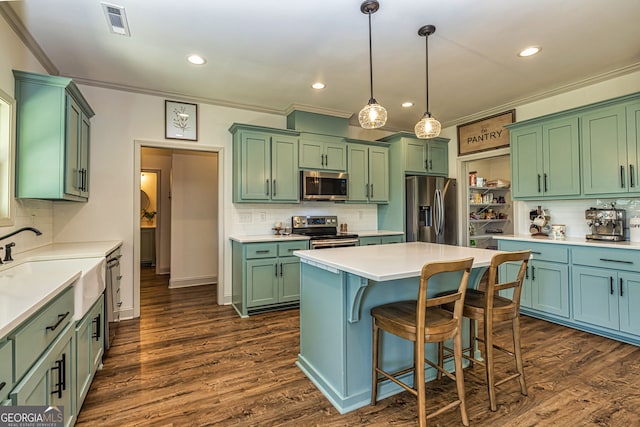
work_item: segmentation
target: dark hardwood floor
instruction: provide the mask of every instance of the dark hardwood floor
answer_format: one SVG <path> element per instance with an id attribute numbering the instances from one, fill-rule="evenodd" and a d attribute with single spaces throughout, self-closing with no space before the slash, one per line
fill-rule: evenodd
<path id="1" fill-rule="evenodd" d="M 169 290 L 166 277 L 157 276 L 145 268 L 141 288 L 141 319 L 123 322 L 102 370 L 98 372 L 78 419 L 80 426 L 194 426 L 217 425 L 267 426 L 280 425 L 301 426 L 416 425 L 416 400 L 406 392 L 341 416 L 295 365 L 299 343 L 297 309 L 240 319 L 231 306 L 217 306 L 215 286 L 207 286 Z M 640 348 L 527 317 L 523 317 L 523 348 L 529 396 L 520 396 L 517 380 L 498 387 L 498 411 L 489 411 L 483 372 L 479 366 L 464 371 L 469 419 L 472 426 L 640 426 Z M 428 405 L 438 405 L 455 395 L 455 382 L 445 379 L 428 383 Z M 451 411 L 433 420 L 431 426 L 456 426 L 461 425 L 459 411 Z M 498 369 L 509 360 L 498 355 Z M 508 331 L 499 330 L 500 341 L 504 341 Z"/>

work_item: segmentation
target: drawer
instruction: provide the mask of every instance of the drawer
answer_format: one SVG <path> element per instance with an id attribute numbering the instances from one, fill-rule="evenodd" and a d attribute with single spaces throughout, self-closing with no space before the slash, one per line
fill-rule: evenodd
<path id="1" fill-rule="evenodd" d="M 510 251 L 531 250 L 532 254 L 532 259 L 537 260 L 562 263 L 568 263 L 568 255 L 569 247 L 562 244 L 544 243 L 540 243 L 525 241 L 511 241 L 499 240 L 499 250 Z"/>
<path id="2" fill-rule="evenodd" d="M 278 243 L 278 256 L 282 257 L 287 256 L 291 256 L 295 250 L 303 250 L 308 249 L 308 241 L 304 240 L 295 241 L 285 242 Z"/>
<path id="3" fill-rule="evenodd" d="M 15 359 L 15 364 L 14 379 L 19 380 L 23 375 L 40 356 L 50 344 L 67 325 L 72 321 L 74 309 L 74 296 L 73 287 L 70 286 L 38 313 L 29 320 L 24 323 L 22 327 L 9 337 L 13 340 Z"/>
<path id="4" fill-rule="evenodd" d="M 624 270 L 640 272 L 640 251 L 636 250 L 604 248 L 572 247 L 572 264 L 596 267 L 601 267 L 619 270 Z"/>
<path id="5" fill-rule="evenodd" d="M 0 401 L 6 399 L 10 391 L 13 387 L 13 342 L 9 340 L 0 343 Z"/>
<path id="6" fill-rule="evenodd" d="M 403 236 L 401 235 L 390 235 L 388 236 L 381 236 L 381 244 L 400 243 L 404 242 L 403 241 Z"/>
<path id="7" fill-rule="evenodd" d="M 245 255 L 246 259 L 266 258 L 275 257 L 277 256 L 277 243 L 253 243 L 245 245 Z"/>

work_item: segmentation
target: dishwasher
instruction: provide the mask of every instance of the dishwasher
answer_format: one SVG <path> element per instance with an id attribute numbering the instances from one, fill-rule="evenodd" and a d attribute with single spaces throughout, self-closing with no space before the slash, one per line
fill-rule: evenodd
<path id="1" fill-rule="evenodd" d="M 122 257 L 120 249 L 120 246 L 107 255 L 106 260 L 106 312 L 107 322 L 105 322 L 105 355 L 111 345 L 116 334 L 120 319 L 120 308 L 122 304 L 120 290 L 120 282 L 122 278 L 120 271 L 120 258 Z"/>

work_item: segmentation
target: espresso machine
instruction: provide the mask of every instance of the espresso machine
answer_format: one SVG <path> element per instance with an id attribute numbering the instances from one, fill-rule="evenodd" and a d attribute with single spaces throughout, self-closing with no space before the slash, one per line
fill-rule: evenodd
<path id="1" fill-rule="evenodd" d="M 585 211 L 585 218 L 589 227 L 591 228 L 591 232 L 585 236 L 587 240 L 597 240 L 620 241 L 624 240 L 624 228 L 626 217 L 626 213 L 624 209 L 616 209 L 614 205 L 610 208 L 590 208 Z"/>

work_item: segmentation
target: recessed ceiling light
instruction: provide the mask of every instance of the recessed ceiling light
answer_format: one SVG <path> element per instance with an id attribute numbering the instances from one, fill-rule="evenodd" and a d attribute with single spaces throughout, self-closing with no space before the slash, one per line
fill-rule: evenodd
<path id="1" fill-rule="evenodd" d="M 518 53 L 518 56 L 523 57 L 528 57 L 536 54 L 540 52 L 542 48 L 538 47 L 528 47 Z"/>
<path id="2" fill-rule="evenodd" d="M 324 83 L 319 82 L 315 82 L 317 83 L 312 84 L 312 88 L 317 89 L 324 89 L 326 87 Z"/>
<path id="3" fill-rule="evenodd" d="M 401 105 L 402 107 L 407 108 L 411 107 L 415 104 L 412 102 L 406 101 L 408 102 L 403 102 Z"/>
<path id="4" fill-rule="evenodd" d="M 193 55 L 188 56 L 187 60 L 191 63 L 197 65 L 202 65 L 206 63 L 206 59 L 196 54 L 191 54 Z"/>

